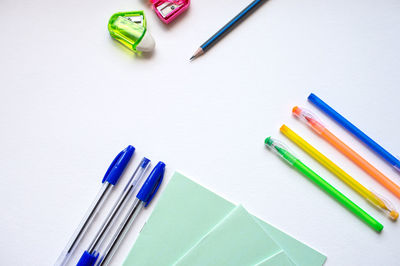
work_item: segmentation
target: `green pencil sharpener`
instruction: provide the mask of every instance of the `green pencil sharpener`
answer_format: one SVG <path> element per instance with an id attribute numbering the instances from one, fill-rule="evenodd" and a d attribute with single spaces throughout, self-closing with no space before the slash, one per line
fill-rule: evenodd
<path id="1" fill-rule="evenodd" d="M 132 11 L 130 12 L 121 12 L 113 14 L 111 17 L 108 24 L 108 29 L 110 34 L 113 38 L 117 40 L 129 49 L 137 53 L 144 52 L 149 52 L 153 51 L 155 46 L 155 42 L 153 38 L 147 29 L 147 25 L 145 16 L 143 11 Z"/>

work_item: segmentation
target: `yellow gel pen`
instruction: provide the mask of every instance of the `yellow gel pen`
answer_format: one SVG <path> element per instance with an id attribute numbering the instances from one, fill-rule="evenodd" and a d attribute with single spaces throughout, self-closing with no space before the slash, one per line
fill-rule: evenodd
<path id="1" fill-rule="evenodd" d="M 349 186 L 363 197 L 369 202 L 378 208 L 382 210 L 393 220 L 397 220 L 399 214 L 391 204 L 378 196 L 366 188 L 357 181 L 334 163 L 302 138 L 288 127 L 284 124 L 279 130 L 288 138 L 307 153 L 317 161 Z"/>

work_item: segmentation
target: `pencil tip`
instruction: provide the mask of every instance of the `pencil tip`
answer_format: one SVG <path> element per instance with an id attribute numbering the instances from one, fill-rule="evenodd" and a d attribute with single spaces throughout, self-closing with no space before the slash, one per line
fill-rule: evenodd
<path id="1" fill-rule="evenodd" d="M 204 52 L 202 48 L 199 48 L 193 55 L 190 59 L 190 61 L 192 61 L 203 54 L 204 54 Z"/>

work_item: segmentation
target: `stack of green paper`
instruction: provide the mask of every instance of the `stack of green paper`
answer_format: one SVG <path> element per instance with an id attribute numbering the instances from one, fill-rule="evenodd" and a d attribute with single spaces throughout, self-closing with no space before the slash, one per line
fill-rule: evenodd
<path id="1" fill-rule="evenodd" d="M 155 266 L 174 265 L 178 266 L 215 265 L 222 266 L 226 265 L 289 266 L 297 265 L 304 266 L 324 265 L 326 257 L 318 252 L 272 226 L 248 213 L 242 206 L 237 206 L 196 183 L 179 173 L 175 173 L 161 196 L 153 212 L 140 234 L 124 263 L 125 266 Z"/>

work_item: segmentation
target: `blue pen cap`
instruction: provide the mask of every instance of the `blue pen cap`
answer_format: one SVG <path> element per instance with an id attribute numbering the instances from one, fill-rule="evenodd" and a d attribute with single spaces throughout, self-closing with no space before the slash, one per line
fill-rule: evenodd
<path id="1" fill-rule="evenodd" d="M 163 162 L 159 162 L 154 168 L 153 170 L 148 177 L 137 195 L 137 198 L 142 201 L 146 203 L 145 206 L 146 208 L 148 205 L 151 201 L 159 188 L 164 176 L 165 169 L 165 165 Z"/>
<path id="2" fill-rule="evenodd" d="M 117 183 L 123 172 L 130 160 L 135 150 L 134 146 L 129 145 L 129 146 L 119 153 L 115 158 L 109 167 L 102 181 L 102 183 L 107 182 L 113 185 Z"/>
<path id="3" fill-rule="evenodd" d="M 151 162 L 148 158 L 144 157 L 141 162 L 141 165 L 139 165 L 143 168 L 146 168 L 149 163 Z"/>
<path id="4" fill-rule="evenodd" d="M 94 266 L 98 257 L 99 257 L 99 253 L 93 254 L 91 254 L 87 251 L 85 251 L 81 257 L 77 264 L 77 266 Z"/>

